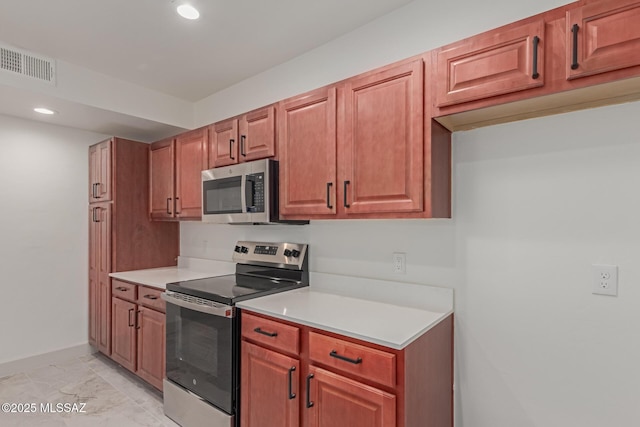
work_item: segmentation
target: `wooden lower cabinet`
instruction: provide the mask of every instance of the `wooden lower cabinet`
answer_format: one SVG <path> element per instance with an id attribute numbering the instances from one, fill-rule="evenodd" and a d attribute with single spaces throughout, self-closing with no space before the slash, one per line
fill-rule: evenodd
<path id="1" fill-rule="evenodd" d="M 325 331 L 243 310 L 242 315 L 240 427 L 280 427 L 284 426 L 319 427 L 347 426 L 352 427 L 453 427 L 453 317 L 449 316 L 402 350 L 393 349 Z"/>
<path id="2" fill-rule="evenodd" d="M 111 315 L 112 321 L 111 336 L 111 358 L 122 366 L 131 371 L 161 391 L 165 371 L 165 332 L 166 324 L 165 313 L 158 310 L 164 310 L 164 302 L 158 303 L 160 290 L 139 286 L 113 279 L 113 292 Z M 146 304 L 145 298 L 149 300 L 150 308 L 141 304 Z"/>
<path id="3" fill-rule="evenodd" d="M 113 297 L 112 300 L 112 349 L 111 358 L 122 366 L 134 372 L 136 369 L 136 333 L 134 321 L 136 314 L 136 304 Z"/>
<path id="4" fill-rule="evenodd" d="M 299 427 L 299 415 L 301 394 L 299 388 L 300 361 L 296 359 L 258 346 L 247 342 L 241 342 L 241 367 L 242 371 L 241 386 L 241 427 Z"/>
<path id="5" fill-rule="evenodd" d="M 387 427 L 396 427 L 396 399 L 395 395 L 353 380 L 323 369 L 312 366 L 308 375 L 309 389 L 307 400 L 312 406 L 308 409 L 310 427 L 336 426 L 341 425 L 353 427 L 370 427 L 374 426 Z"/>
<path id="6" fill-rule="evenodd" d="M 165 314 L 145 307 L 140 307 L 138 312 L 137 349 L 137 375 L 157 388 L 162 390 L 162 383 L 165 372 L 165 331 L 166 323 Z"/>

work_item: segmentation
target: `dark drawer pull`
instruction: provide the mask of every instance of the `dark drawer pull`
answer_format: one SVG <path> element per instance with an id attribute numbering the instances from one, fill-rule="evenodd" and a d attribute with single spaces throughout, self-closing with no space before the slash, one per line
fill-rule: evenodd
<path id="1" fill-rule="evenodd" d="M 254 329 L 254 332 L 267 336 L 272 337 L 277 337 L 277 332 L 268 332 L 264 331 L 259 327 L 258 327 Z"/>
<path id="2" fill-rule="evenodd" d="M 116 290 L 124 292 L 128 291 L 128 288 L 121 286 L 115 288 Z"/>
<path id="3" fill-rule="evenodd" d="M 533 56 L 532 77 L 533 79 L 537 79 L 539 78 L 538 67 L 538 47 L 540 39 L 537 35 L 533 39 Z"/>
<path id="4" fill-rule="evenodd" d="M 326 196 L 327 208 L 329 209 L 333 209 L 333 207 L 331 204 L 331 189 L 334 183 L 330 182 L 328 183 L 327 184 L 327 198 Z"/>
<path id="5" fill-rule="evenodd" d="M 233 146 L 235 142 L 235 140 L 234 139 L 230 139 L 229 142 L 229 146 L 230 158 L 231 160 L 235 160 L 235 157 L 233 155 Z"/>
<path id="6" fill-rule="evenodd" d="M 306 378 L 306 396 L 307 394 L 306 401 L 306 408 L 310 408 L 314 406 L 314 401 L 313 403 L 310 399 L 310 386 L 311 380 L 314 376 L 314 374 L 309 374 Z"/>
<path id="7" fill-rule="evenodd" d="M 359 356 L 357 359 L 353 359 L 343 356 L 339 355 L 335 350 L 333 350 L 328 354 L 332 357 L 348 362 L 354 364 L 359 364 L 363 361 L 362 360 Z"/>
<path id="8" fill-rule="evenodd" d="M 579 67 L 578 58 L 578 36 L 579 26 L 578 24 L 574 24 L 571 29 L 572 33 L 572 39 L 573 43 L 572 50 L 572 60 L 571 69 L 574 70 L 578 68 Z"/>
<path id="9" fill-rule="evenodd" d="M 132 314 L 134 313 L 135 309 L 134 310 L 133 308 L 128 310 L 129 313 L 128 318 L 128 326 L 130 327 L 134 327 L 134 322 L 132 320 Z"/>
<path id="10" fill-rule="evenodd" d="M 348 201 L 347 193 L 347 189 L 350 182 L 349 180 L 345 180 L 343 184 L 343 204 L 345 208 L 350 208 L 350 204 L 348 204 L 347 199 Z"/>
<path id="11" fill-rule="evenodd" d="M 289 400 L 295 399 L 296 395 L 296 394 L 292 392 L 292 381 L 293 373 L 296 369 L 295 365 L 289 369 L 288 378 L 288 388 Z"/>
<path id="12" fill-rule="evenodd" d="M 145 295 L 144 294 L 144 298 L 152 300 L 157 300 L 158 298 L 158 296 L 149 294 Z"/>

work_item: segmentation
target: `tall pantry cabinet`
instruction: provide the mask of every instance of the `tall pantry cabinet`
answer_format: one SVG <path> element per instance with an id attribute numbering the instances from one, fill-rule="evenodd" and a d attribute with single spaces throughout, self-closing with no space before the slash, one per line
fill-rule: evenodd
<path id="1" fill-rule="evenodd" d="M 111 286 L 109 274 L 115 272 L 175 265 L 179 251 L 179 223 L 151 222 L 149 218 L 148 198 L 149 184 L 149 148 L 148 144 L 117 138 L 112 138 L 89 147 L 89 343 L 108 356 L 111 354 Z"/>

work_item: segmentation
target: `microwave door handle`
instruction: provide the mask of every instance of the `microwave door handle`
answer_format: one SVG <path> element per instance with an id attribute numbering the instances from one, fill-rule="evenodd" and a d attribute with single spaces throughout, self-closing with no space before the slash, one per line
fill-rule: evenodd
<path id="1" fill-rule="evenodd" d="M 241 205 L 242 213 L 247 213 L 247 207 L 246 188 L 246 181 L 248 177 L 246 175 L 242 175 L 241 178 Z"/>
<path id="2" fill-rule="evenodd" d="M 254 208 L 255 206 L 254 193 L 255 195 L 255 181 L 253 177 L 247 176 L 247 183 L 245 196 L 246 198 L 247 207 L 250 208 L 248 207 Z M 254 211 L 253 208 L 252 211 Z"/>

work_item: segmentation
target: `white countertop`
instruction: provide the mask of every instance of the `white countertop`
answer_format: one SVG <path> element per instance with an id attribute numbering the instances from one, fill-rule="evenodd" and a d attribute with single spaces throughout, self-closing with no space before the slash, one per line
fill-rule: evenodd
<path id="1" fill-rule="evenodd" d="M 374 343 L 396 349 L 402 349 L 443 320 L 452 313 L 452 308 L 445 311 L 433 311 L 422 308 L 415 308 L 320 291 L 310 287 L 290 291 L 244 301 L 237 304 L 238 307 L 259 313 Z"/>
<path id="2" fill-rule="evenodd" d="M 178 261 L 178 266 L 147 269 L 112 273 L 109 276 L 113 278 L 162 289 L 166 289 L 166 284 L 179 281 L 192 280 L 231 274 L 235 273 L 235 264 L 230 262 L 181 258 Z"/>

